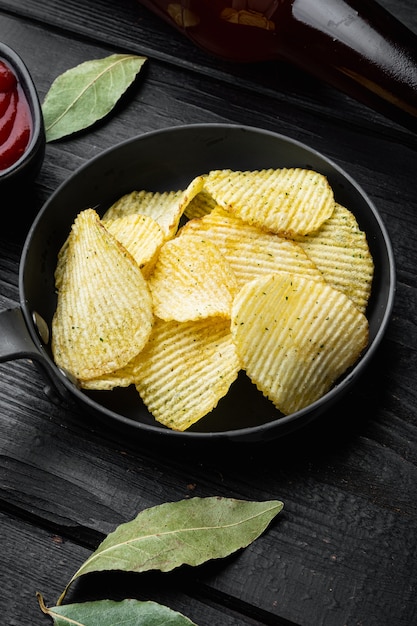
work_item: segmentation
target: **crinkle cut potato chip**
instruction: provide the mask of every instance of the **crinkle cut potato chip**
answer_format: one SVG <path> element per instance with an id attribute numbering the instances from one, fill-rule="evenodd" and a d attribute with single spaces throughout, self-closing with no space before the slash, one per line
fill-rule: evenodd
<path id="1" fill-rule="evenodd" d="M 356 305 L 363 313 L 366 309 L 371 291 L 374 269 L 374 265 L 365 233 L 361 230 L 354 215 L 346 208 L 336 202 L 333 214 L 321 227 L 318 231 L 304 236 L 298 236 L 294 238 L 321 271 L 325 280 L 351 298 Z"/>
<path id="2" fill-rule="evenodd" d="M 193 219 L 186 223 L 178 232 L 178 239 L 185 235 L 193 234 L 212 241 L 228 261 L 235 274 L 239 289 L 247 282 L 260 276 L 281 271 L 286 271 L 293 274 L 300 274 L 316 280 L 323 280 L 323 276 L 316 266 L 299 245 L 280 236 L 244 222 L 239 218 L 219 207 L 215 207 L 210 213 L 199 219 Z"/>
<path id="3" fill-rule="evenodd" d="M 165 236 L 162 229 L 157 222 L 148 216 L 137 214 L 129 214 L 121 217 L 106 221 L 105 226 L 109 231 L 129 252 L 135 260 L 145 276 L 151 271 L 159 249 L 165 240 Z M 65 267 L 68 244 L 68 238 L 58 253 L 58 260 L 55 272 L 55 286 L 59 290 L 63 274 Z"/>
<path id="4" fill-rule="evenodd" d="M 179 209 L 180 200 L 183 192 L 179 191 L 163 192 L 164 193 L 141 190 L 132 192 L 123 196 L 112 205 L 104 214 L 102 219 L 104 223 L 127 215 L 138 214 L 146 215 L 153 218 L 162 228 L 166 238 L 171 238 L 175 233 L 181 216 Z"/>
<path id="5" fill-rule="evenodd" d="M 149 289 L 139 267 L 127 250 L 106 229 L 93 209 L 87 209 L 79 214 L 75 220 L 66 245 L 65 264 L 61 277 L 56 310 L 52 322 L 52 349 L 56 364 L 73 375 L 77 379 L 88 379 L 100 376 L 123 367 L 143 348 L 151 333 L 153 321 L 152 301 Z"/>
<path id="6" fill-rule="evenodd" d="M 244 221 L 279 234 L 291 235 L 296 234 L 304 234 L 317 230 L 325 220 L 331 216 L 335 203 L 333 191 L 326 177 L 318 172 L 301 168 L 282 168 L 254 171 L 213 170 L 205 178 L 204 189 L 211 194 L 218 204 Z"/>
<path id="7" fill-rule="evenodd" d="M 246 284 L 237 295 L 232 310 L 232 333 L 243 368 L 262 393 L 284 414 L 291 414 L 311 404 L 325 394 L 343 373 L 356 362 L 368 343 L 368 321 L 346 295 L 325 283 L 283 273 L 263 277 Z"/>
<path id="8" fill-rule="evenodd" d="M 146 277 L 152 269 L 160 248 L 164 242 L 165 236 L 161 227 L 154 219 L 148 216 L 139 214 L 130 214 L 122 217 L 106 221 L 105 225 L 109 232 L 114 235 L 131 254 L 144 274 Z"/>
<path id="9" fill-rule="evenodd" d="M 147 345 L 135 360 L 135 381 L 137 390 L 148 409 L 157 421 L 174 430 L 183 431 L 212 411 L 222 397 L 226 395 L 231 385 L 237 377 L 240 365 L 230 331 L 230 320 L 216 317 L 187 322 L 167 322 L 156 319 L 153 331 Z"/>
<path id="10" fill-rule="evenodd" d="M 134 357 L 128 364 L 121 368 L 111 372 L 92 378 L 85 380 L 80 378 L 78 381 L 80 388 L 92 391 L 109 391 L 118 387 L 127 387 L 134 383 Z"/>
<path id="11" fill-rule="evenodd" d="M 371 290 L 374 267 L 368 244 L 352 213 L 337 203 L 327 179 L 319 173 L 301 167 L 250 171 L 214 170 L 194 178 L 185 190 L 167 192 L 137 191 L 124 195 L 108 209 L 101 220 L 92 208 L 80 213 L 58 255 L 55 279 L 59 302 L 52 322 L 52 347 L 55 363 L 76 378 L 81 389 L 106 390 L 133 385 L 155 420 L 172 430 L 185 431 L 213 410 L 243 368 L 250 380 L 284 415 L 296 412 L 322 397 L 359 357 L 367 345 L 369 329 L 365 313 Z M 190 220 L 180 227 L 182 217 Z"/>
<path id="12" fill-rule="evenodd" d="M 176 232 L 181 218 L 186 208 L 195 196 L 202 190 L 204 181 L 203 176 L 199 176 L 192 180 L 186 189 L 168 192 L 153 192 L 144 190 L 136 191 L 126 194 L 116 201 L 105 213 L 102 219 L 104 223 L 110 220 L 130 214 L 138 213 L 151 217 L 160 225 L 164 232 L 166 239 L 172 238 Z"/>
<path id="13" fill-rule="evenodd" d="M 189 321 L 211 316 L 217 316 L 230 317 L 233 297 L 237 289 L 236 277 L 228 262 L 212 242 L 192 235 L 185 235 L 168 241 L 162 246 L 153 271 L 148 280 L 152 296 L 155 315 L 165 320 Z"/>
<path id="14" fill-rule="evenodd" d="M 206 190 L 202 189 L 199 193 L 197 193 L 189 203 L 184 210 L 184 215 L 190 220 L 196 218 L 200 218 L 209 213 L 218 206 L 216 201 L 214 199 Z"/>

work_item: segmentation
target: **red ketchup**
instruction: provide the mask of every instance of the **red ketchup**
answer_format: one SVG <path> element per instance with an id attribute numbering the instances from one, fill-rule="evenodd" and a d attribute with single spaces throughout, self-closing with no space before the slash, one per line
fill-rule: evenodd
<path id="1" fill-rule="evenodd" d="M 17 162 L 24 153 L 29 143 L 32 132 L 32 118 L 29 104 L 21 86 L 14 72 L 6 62 L 0 60 L 0 171 L 5 170 Z"/>

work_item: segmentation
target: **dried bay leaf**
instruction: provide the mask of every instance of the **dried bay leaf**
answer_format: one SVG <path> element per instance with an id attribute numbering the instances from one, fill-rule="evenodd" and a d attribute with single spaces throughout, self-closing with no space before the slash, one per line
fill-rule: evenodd
<path id="1" fill-rule="evenodd" d="M 104 539 L 95 552 L 88 558 L 71 579 L 59 600 L 60 604 L 72 582 L 84 574 L 108 570 L 117 570 L 135 572 L 142 572 L 152 570 L 169 571 L 182 565 L 197 566 L 208 560 L 225 557 L 238 550 L 247 546 L 263 533 L 270 522 L 283 509 L 283 502 L 276 500 L 257 502 L 239 500 L 231 498 L 208 497 L 187 499 L 171 503 L 167 503 L 146 509 L 138 514 L 134 520 L 120 525 Z"/>
<path id="2" fill-rule="evenodd" d="M 42 597 L 38 594 L 38 600 L 42 611 L 53 619 L 55 626 L 116 626 L 159 626 L 163 623 L 167 626 L 196 626 L 193 622 L 183 615 L 164 606 L 151 601 L 140 601 L 129 599 L 121 601 L 102 600 L 47 608 Z"/>
<path id="3" fill-rule="evenodd" d="M 56 78 L 52 84 L 46 96 L 42 105 L 46 137 L 47 141 L 52 141 L 81 130 L 85 129 L 109 113 L 122 95 L 131 84 L 147 59 L 146 57 L 129 54 L 115 54 L 104 58 L 88 61 L 68 70 Z"/>

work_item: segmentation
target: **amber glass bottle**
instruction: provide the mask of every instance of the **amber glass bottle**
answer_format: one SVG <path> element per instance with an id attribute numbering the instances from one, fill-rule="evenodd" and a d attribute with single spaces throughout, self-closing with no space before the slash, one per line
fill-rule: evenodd
<path id="1" fill-rule="evenodd" d="M 202 48 L 218 57 L 241 62 L 279 59 L 295 65 L 357 99 L 415 130 L 417 129 L 417 36 L 396 19 L 374 0 L 139 0 L 142 4 L 169 22 Z"/>

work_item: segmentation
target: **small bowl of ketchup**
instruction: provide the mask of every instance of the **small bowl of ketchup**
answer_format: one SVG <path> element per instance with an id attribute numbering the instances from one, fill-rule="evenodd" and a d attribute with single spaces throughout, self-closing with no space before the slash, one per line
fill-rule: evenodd
<path id="1" fill-rule="evenodd" d="M 2 193 L 17 190 L 19 185 L 23 185 L 33 180 L 42 165 L 45 151 L 45 136 L 42 111 L 37 92 L 29 72 L 24 63 L 17 53 L 5 44 L 0 43 L 0 189 Z"/>

